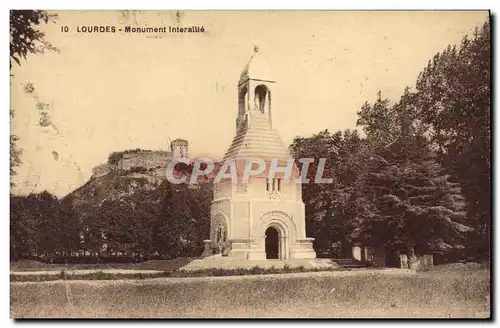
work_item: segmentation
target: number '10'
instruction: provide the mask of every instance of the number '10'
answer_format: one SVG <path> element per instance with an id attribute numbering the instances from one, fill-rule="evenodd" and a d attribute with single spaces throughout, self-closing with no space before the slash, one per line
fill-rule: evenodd
<path id="1" fill-rule="evenodd" d="M 67 26 L 62 26 L 61 28 L 61 32 L 68 32 L 69 31 L 69 27 Z"/>

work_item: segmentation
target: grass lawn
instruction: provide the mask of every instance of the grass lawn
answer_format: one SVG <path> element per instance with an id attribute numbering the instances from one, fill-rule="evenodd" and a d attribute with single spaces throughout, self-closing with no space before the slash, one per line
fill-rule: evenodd
<path id="1" fill-rule="evenodd" d="M 140 280 L 89 280 L 38 282 L 11 282 L 11 315 L 17 318 L 78 317 L 104 317 L 123 318 L 148 317 L 152 318 L 229 317 L 326 317 L 330 318 L 361 317 L 437 317 L 441 318 L 458 317 L 489 317 L 490 273 L 488 269 L 466 267 L 461 269 L 441 267 L 435 270 L 409 275 L 383 275 L 376 272 L 364 275 L 345 275 L 341 272 L 326 272 L 232 277 L 163 278 Z"/>

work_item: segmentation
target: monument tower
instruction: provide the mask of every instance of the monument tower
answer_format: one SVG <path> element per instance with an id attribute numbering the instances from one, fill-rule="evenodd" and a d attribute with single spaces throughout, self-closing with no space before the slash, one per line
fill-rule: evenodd
<path id="1" fill-rule="evenodd" d="M 248 183 L 241 182 L 242 165 L 238 165 L 238 183 L 227 180 L 214 185 L 214 198 L 211 208 L 211 223 L 210 240 L 205 241 L 205 256 L 216 253 L 229 257 L 249 260 L 278 259 L 286 260 L 303 259 L 313 259 L 317 256 L 312 245 L 313 238 L 306 238 L 305 219 L 305 207 L 302 200 L 301 185 L 296 180 L 299 176 L 298 169 L 294 166 L 289 182 L 284 179 L 284 173 L 277 173 L 272 180 L 268 180 L 268 174 L 273 158 L 280 163 L 279 167 L 284 167 L 288 161 L 293 160 L 288 149 L 272 125 L 272 96 L 276 83 L 267 64 L 256 46 L 253 55 L 241 73 L 238 85 L 238 108 L 236 122 L 236 134 L 223 160 L 233 160 L 237 163 L 245 163 L 248 158 L 259 158 L 265 160 L 267 167 L 262 174 L 251 176 Z"/>

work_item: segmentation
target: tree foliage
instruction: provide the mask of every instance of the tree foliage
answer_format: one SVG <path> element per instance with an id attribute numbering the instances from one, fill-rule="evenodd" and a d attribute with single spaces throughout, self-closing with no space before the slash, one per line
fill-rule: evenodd
<path id="1" fill-rule="evenodd" d="M 21 156 L 22 152 L 19 148 L 17 144 L 20 138 L 16 136 L 11 134 L 10 137 L 10 175 L 11 179 L 16 173 L 16 167 L 18 167 L 21 163 Z M 11 180 L 10 185 L 13 188 L 14 184 Z"/>
<path id="2" fill-rule="evenodd" d="M 449 46 L 433 58 L 418 77 L 415 91 L 406 88 L 399 101 L 393 105 L 378 92 L 375 102 L 363 104 L 358 113 L 357 125 L 363 129 L 365 137 L 352 138 L 347 135 L 325 131 L 308 138 L 297 137 L 291 147 L 292 153 L 297 157 L 327 158 L 327 170 L 335 183 L 328 185 L 303 185 L 303 194 L 310 234 L 316 238 L 316 247 L 324 251 L 337 243 L 349 247 L 353 241 L 385 247 L 389 252 L 395 250 L 412 254 L 415 248 L 422 252 L 434 251 L 447 252 L 468 247 L 462 254 L 480 258 L 489 257 L 488 239 L 491 215 L 490 206 L 490 69 L 490 27 L 488 22 L 480 29 L 476 29 L 472 41 L 465 37 L 459 48 Z"/>
<path id="3" fill-rule="evenodd" d="M 107 197 L 101 202 L 84 207 L 75 206 L 75 201 L 70 197 L 60 200 L 47 192 L 25 196 L 12 196 L 11 201 L 11 255 L 12 259 L 23 258 L 38 258 L 44 260 L 50 260 L 77 256 L 97 259 L 106 257 L 113 258 L 141 259 L 158 257 L 165 258 L 173 258 L 181 256 L 199 256 L 203 250 L 203 240 L 209 237 L 210 207 L 212 199 L 211 184 L 206 184 L 193 189 L 185 185 L 173 185 L 166 181 L 153 188 L 144 180 L 139 179 L 127 180 L 122 178 L 122 182 L 114 185 L 117 197 Z"/>
<path id="4" fill-rule="evenodd" d="M 45 191 L 37 194 L 31 194 L 27 196 L 11 196 L 11 215 L 10 219 L 11 247 L 11 259 L 15 259 L 25 257 L 32 257 L 47 258 L 55 256 L 66 256 L 79 250 L 79 233 L 77 216 L 70 203 L 58 199 L 49 193 Z"/>
<path id="5" fill-rule="evenodd" d="M 489 238 L 491 223 L 491 64 L 491 46 L 490 25 L 487 21 L 480 29 L 476 29 L 471 39 L 465 36 L 458 48 L 449 46 L 443 52 L 436 54 L 419 76 L 417 81 L 416 104 L 423 122 L 428 125 L 430 140 L 438 153 L 440 162 L 462 185 L 468 206 L 468 214 L 475 221 L 478 243 L 478 252 L 487 254 L 489 250 Z"/>
<path id="6" fill-rule="evenodd" d="M 370 161 L 370 168 L 363 184 L 362 201 L 365 210 L 359 212 L 361 220 L 354 232 L 361 241 L 370 245 L 383 246 L 389 253 L 395 250 L 405 252 L 415 247 L 421 253 L 439 251 L 449 251 L 456 248 L 462 249 L 464 234 L 472 229 L 464 224 L 468 224 L 464 209 L 465 203 L 459 184 L 451 181 L 449 175 L 445 174 L 441 166 L 436 162 L 435 157 L 427 147 L 425 139 L 414 136 L 409 139 L 403 137 L 388 147 L 380 150 L 373 154 Z"/>
<path id="7" fill-rule="evenodd" d="M 43 53 L 47 51 L 58 51 L 58 49 L 45 39 L 45 33 L 41 31 L 38 27 L 41 23 L 47 23 L 54 20 L 57 16 L 42 10 L 10 10 L 10 50 L 11 68 L 12 66 L 12 60 L 20 66 L 22 59 L 26 60 L 28 55 L 31 54 Z"/>
<path id="8" fill-rule="evenodd" d="M 357 197 L 358 187 L 357 181 L 362 177 L 363 162 L 364 142 L 356 131 L 347 130 L 343 132 L 337 132 L 333 134 L 326 130 L 308 138 L 296 137 L 290 147 L 294 158 L 313 158 L 314 162 L 309 167 L 308 174 L 309 184 L 303 184 L 303 200 L 306 206 L 306 226 L 308 235 L 314 236 L 316 240 L 315 246 L 318 252 L 326 254 L 333 252 L 336 256 L 344 256 L 344 251 L 350 242 L 349 234 L 356 220 L 344 220 L 359 205 Z M 314 183 L 320 157 L 326 159 L 324 177 L 333 178 L 333 184 L 318 184 Z"/>

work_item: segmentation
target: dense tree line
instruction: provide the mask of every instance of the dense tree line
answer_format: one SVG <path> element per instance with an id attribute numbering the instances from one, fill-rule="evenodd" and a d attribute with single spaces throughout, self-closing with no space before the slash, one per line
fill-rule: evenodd
<path id="1" fill-rule="evenodd" d="M 365 103 L 359 110 L 357 125 L 365 132 L 363 138 L 355 131 L 335 132 L 324 131 L 309 138 L 297 137 L 290 148 L 295 157 L 327 158 L 327 170 L 334 180 L 334 184 L 304 185 L 303 194 L 307 215 L 309 234 L 316 238 L 318 251 L 341 256 L 349 251 L 349 246 L 356 242 L 385 248 L 388 252 L 397 251 L 413 255 L 417 252 L 439 252 L 480 259 L 488 259 L 491 222 L 490 195 L 491 143 L 490 118 L 490 26 L 488 22 L 480 29 L 476 29 L 471 40 L 466 35 L 458 48 L 449 46 L 442 52 L 435 55 L 419 75 L 414 92 L 407 88 L 398 102 L 392 104 L 379 93 L 374 103 Z"/>
<path id="2" fill-rule="evenodd" d="M 475 248 L 477 253 L 488 254 L 490 249 L 491 213 L 491 87 L 491 43 L 490 26 L 488 22 L 480 29 L 476 29 L 471 39 L 465 36 L 459 48 L 450 46 L 441 53 L 436 54 L 419 76 L 416 86 L 415 103 L 422 121 L 428 128 L 430 142 L 444 168 L 460 183 L 467 201 L 467 213 L 476 232 Z"/>
<path id="3" fill-rule="evenodd" d="M 11 259 L 36 258 L 48 261 L 81 258 L 91 258 L 91 260 L 115 260 L 121 258 L 136 260 L 147 258 L 173 258 L 181 256 L 198 256 L 203 250 L 203 240 L 209 237 L 209 217 L 212 194 L 211 185 L 207 184 L 194 188 L 184 185 L 174 185 L 165 181 L 155 189 L 139 188 L 140 192 L 123 195 L 117 199 L 104 200 L 91 211 L 76 211 L 70 199 L 59 199 L 47 192 L 26 196 L 11 196 Z"/>

